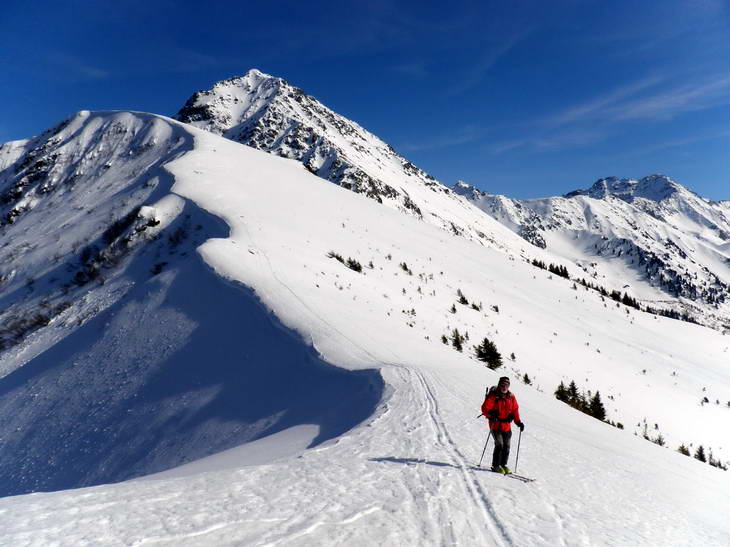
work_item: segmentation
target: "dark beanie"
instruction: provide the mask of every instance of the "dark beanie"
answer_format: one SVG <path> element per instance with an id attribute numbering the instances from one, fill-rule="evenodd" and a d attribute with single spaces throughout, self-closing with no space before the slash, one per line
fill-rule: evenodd
<path id="1" fill-rule="evenodd" d="M 500 377 L 499 381 L 498 383 L 500 384 L 504 382 L 508 383 L 509 385 L 510 381 L 509 378 L 505 376 L 506 377 Z"/>

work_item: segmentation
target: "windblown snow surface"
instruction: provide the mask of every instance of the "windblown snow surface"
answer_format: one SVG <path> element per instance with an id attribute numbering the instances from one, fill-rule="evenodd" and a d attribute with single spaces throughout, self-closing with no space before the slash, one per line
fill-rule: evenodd
<path id="1" fill-rule="evenodd" d="M 3 451 L 2 483 L 5 494 L 64 489 L 0 498 L 1 545 L 730 545 L 730 474 L 676 453 L 679 443 L 710 446 L 718 459 L 728 459 L 730 400 L 729 338 L 714 330 L 629 310 L 526 263 L 517 255 L 488 249 L 349 192 L 307 172 L 302 166 L 159 116 L 96 113 L 74 122 L 83 128 L 114 119 L 164 135 L 174 146 L 144 213 L 169 223 L 184 210 L 199 227 L 195 251 L 165 255 L 166 267 L 151 277 L 147 272 L 159 257 L 139 254 L 121 277 L 86 295 L 98 309 L 87 321 L 52 323 L 3 356 L 0 396 Z M 485 387 L 510 374 L 525 425 L 517 464 L 515 434 L 511 466 L 538 481 L 526 484 L 476 467 L 486 438 L 486 423 L 477 418 Z M 600 390 L 610 419 L 625 424 L 624 431 L 577 412 L 552 397 L 557 383 L 574 379 L 581 390 Z M 491 372 L 474 359 L 470 348 L 487 335 L 507 358 L 502 369 Z M 456 328 L 470 336 L 462 354 L 440 340 Z M 651 436 L 662 432 L 667 448 L 637 437 L 646 421 Z M 333 252 L 362 264 L 359 274 L 331 256 Z M 479 309 L 456 303 L 458 289 Z M 518 381 L 525 372 L 534 380 L 531 387 Z"/>

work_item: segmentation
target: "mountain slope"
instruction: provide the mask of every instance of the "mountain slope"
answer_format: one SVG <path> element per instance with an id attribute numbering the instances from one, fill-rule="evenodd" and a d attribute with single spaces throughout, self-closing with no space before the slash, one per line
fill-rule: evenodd
<path id="1" fill-rule="evenodd" d="M 112 311 L 83 333 L 89 342 L 116 335 L 120 347 L 139 346 L 135 370 L 126 377 L 99 352 L 66 352 L 47 326 L 30 336 L 46 340 L 47 353 L 26 361 L 23 350 L 35 342 L 27 339 L 9 351 L 0 388 L 15 374 L 2 416 L 41 397 L 49 402 L 42 416 L 63 415 L 71 378 L 83 384 L 85 371 L 96 374 L 94 394 L 103 384 L 115 388 L 167 358 L 160 387 L 174 380 L 177 365 L 197 370 L 196 380 L 204 382 L 217 359 L 205 360 L 203 348 L 237 352 L 221 365 L 227 376 L 210 373 L 216 381 L 145 399 L 153 419 L 165 408 L 186 409 L 164 423 L 185 426 L 231 381 L 267 399 L 289 383 L 298 397 L 274 409 L 260 408 L 254 423 L 288 426 L 212 458 L 145 479 L 87 489 L 0 499 L 3 542 L 120 543 L 151 542 L 192 545 L 244 543 L 435 545 L 453 542 L 504 545 L 585 544 L 726 544 L 730 536 L 724 509 L 730 502 L 727 474 L 673 451 L 679 443 L 710 446 L 717 458 L 727 459 L 728 339 L 710 329 L 607 305 L 593 291 L 573 290 L 568 281 L 389 209 L 307 173 L 300 165 L 160 117 L 126 114 L 143 120 L 151 118 L 186 140 L 190 150 L 164 163 L 158 199 L 183 199 L 194 219 L 219 218 L 198 230 L 204 242 L 185 257 L 173 258 L 156 277 L 135 277 L 139 306 L 149 306 L 150 313 Z M 540 479 L 528 485 L 475 469 L 485 438 L 485 423 L 474 418 L 485 390 L 501 374 L 510 374 L 527 428 L 521 441 L 519 471 Z M 601 390 L 610 419 L 625 423 L 624 432 L 582 414 L 555 400 L 551 393 L 559 382 L 573 379 L 582 390 Z M 197 431 L 179 427 L 175 449 L 192 451 L 222 436 L 219 427 L 246 423 L 245 407 L 240 415 L 216 414 Z M 209 342 L 190 360 L 161 334 L 199 321 L 213 321 L 201 337 Z M 267 337 L 258 329 L 265 320 L 254 314 L 245 328 L 225 327 L 241 309 L 247 317 L 254 306 L 224 288 L 246 286 L 277 319 Z M 51 434 L 61 445 L 75 442 L 62 425 L 17 411 L 12 427 L 2 426 L 2 435 L 40 423 L 35 435 Z M 343 387 L 332 381 L 302 383 L 320 366 L 306 365 L 310 342 L 320 360 L 336 365 L 350 380 Z M 490 372 L 472 357 L 469 348 L 487 335 L 505 355 L 504 368 Z M 349 411 L 352 396 L 360 393 L 378 398 L 366 419 L 358 426 Z M 329 424 L 344 426 L 348 432 L 294 456 Z M 177 290 L 156 291 L 153 287 L 183 276 L 182 268 L 202 268 Z M 456 329 L 471 336 L 462 353 L 440 340 Z M 325 407 L 341 403 L 311 427 L 308 412 L 324 398 Z M 662 448 L 637 436 L 646 422 L 651 436 L 662 432 L 670 448 Z M 257 375 L 271 365 L 282 368 L 277 382 Z M 154 247 L 145 245 L 129 261 L 135 264 L 149 252 L 154 265 Z M 161 311 L 180 314 L 155 329 L 153 323 Z M 263 357 L 241 366 L 252 344 Z M 139 397 L 154 374 L 126 393 Z M 94 421 L 95 407 L 76 415 L 79 421 Z M 291 346 L 293 355 L 273 354 L 280 345 Z M 534 385 L 519 385 L 518 378 L 528 372 Z M 459 290 L 474 306 L 457 303 Z M 139 435 L 146 433 L 148 422 L 139 420 Z M 163 445 L 170 431 L 158 428 Z M 231 311 L 218 314 L 230 297 Z"/>
<path id="2" fill-rule="evenodd" d="M 355 123 L 339 115 L 283 80 L 252 70 L 243 76 L 219 82 L 209 90 L 195 93 L 178 113 L 176 119 L 249 146 L 301 162 L 307 169 L 321 177 L 453 233 L 528 260 L 537 259 L 549 263 L 576 264 L 570 268 L 571 275 L 585 275 L 608 290 L 629 289 L 630 295 L 656 310 L 691 319 L 724 330 L 730 323 L 730 267 L 728 204 L 707 202 L 666 177 L 656 175 L 638 181 L 612 178 L 599 180 L 590 190 L 573 192 L 564 198 L 519 201 L 500 196 L 490 196 L 461 183 L 450 190 L 394 152 L 393 148 Z M 461 201 L 460 195 L 502 224 L 497 226 Z M 537 247 L 526 248 L 514 235 L 520 236 Z"/>
<path id="3" fill-rule="evenodd" d="M 214 275 L 193 250 L 204 241 L 228 235 L 224 226 L 193 203 L 170 191 L 174 180 L 163 165 L 193 148 L 193 138 L 183 126 L 150 114 L 82 112 L 27 143 L 15 161 L 0 173 L 5 204 L 5 223 L 0 227 L 2 306 L 0 377 L 0 496 L 120 481 L 160 471 L 303 423 L 316 428 L 304 446 L 315 445 L 342 433 L 372 413 L 383 384 L 376 373 L 351 374 L 325 364 L 309 347 L 275 321 L 250 291 L 234 287 Z M 348 393 L 347 408 L 333 395 Z M 245 345 L 239 343 L 242 331 L 250 334 Z"/>
<path id="4" fill-rule="evenodd" d="M 311 172 L 336 184 L 446 230 L 483 244 L 510 252 L 522 244 L 508 231 L 482 214 L 432 177 L 396 153 L 393 148 L 354 122 L 334 112 L 307 94 L 283 80 L 253 69 L 243 76 L 218 82 L 209 90 L 195 93 L 176 115 L 175 119 L 254 148 L 299 161 Z"/>
<path id="5" fill-rule="evenodd" d="M 726 202 L 712 202 L 700 197 L 665 176 L 655 175 L 639 180 L 609 178 L 597 181 L 590 189 L 572 192 L 563 197 L 528 200 L 517 200 L 481 192 L 464 183 L 456 184 L 455 189 L 483 210 L 535 245 L 578 265 L 592 282 L 604 285 L 610 290 L 623 287 L 645 304 L 660 309 L 668 306 L 701 322 L 719 328 L 730 323 L 730 205 Z"/>

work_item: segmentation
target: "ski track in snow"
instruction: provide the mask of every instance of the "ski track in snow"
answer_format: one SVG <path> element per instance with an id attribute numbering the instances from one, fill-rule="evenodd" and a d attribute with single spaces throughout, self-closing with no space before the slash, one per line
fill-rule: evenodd
<path id="1" fill-rule="evenodd" d="M 393 363 L 387 363 L 406 373 L 402 379 L 403 385 L 418 386 L 422 407 L 429 420 L 436 446 L 448 456 L 449 462 L 459 469 L 459 474 L 465 492 L 486 524 L 487 533 L 483 539 L 498 547 L 515 545 L 505 527 L 500 521 L 485 490 L 475 476 L 471 466 L 452 439 L 440 414 L 437 400 L 425 374 L 412 367 Z M 450 521 L 448 508 L 444 508 L 439 501 L 434 501 L 426 507 L 427 512 L 435 518 L 429 519 L 431 531 L 427 541 L 442 545 L 459 545 L 459 536 L 454 531 Z M 374 360 L 376 357 L 347 337 L 333 325 L 320 319 L 277 274 L 267 254 L 257 245 L 246 225 L 245 230 L 256 251 L 257 255 L 263 258 L 272 278 L 314 317 L 326 324 L 328 330 L 336 332 L 354 346 Z M 319 521 L 286 538 L 286 543 L 309 534 L 322 526 L 323 522 Z M 374 507 L 346 520 L 352 521 L 379 509 Z M 420 484 L 412 494 L 414 500 L 423 490 L 425 485 Z M 264 545 L 272 547 L 281 543 L 281 539 Z M 432 496 L 429 501 L 438 499 Z"/>
<path id="2" fill-rule="evenodd" d="M 499 520 L 486 492 L 475 476 L 467 459 L 459 450 L 449 434 L 445 424 L 439 413 L 438 402 L 425 374 L 412 367 L 394 363 L 386 364 L 406 373 L 401 375 L 402 385 L 418 386 L 422 410 L 429 419 L 429 423 L 435 443 L 439 450 L 447 454 L 449 462 L 459 469 L 459 474 L 465 492 L 486 524 L 486 534 L 482 539 L 493 545 L 500 547 L 514 544 L 503 524 Z M 423 540 L 436 545 L 460 545 L 459 536 L 454 530 L 449 515 L 449 508 L 444 506 L 437 496 L 430 496 L 425 508 L 428 515 L 432 517 L 428 519 L 430 532 Z M 310 315 L 325 323 L 328 330 L 336 332 L 355 347 L 375 361 L 375 356 L 346 336 L 333 325 L 321 319 L 277 274 L 266 252 L 255 244 L 255 240 L 247 226 L 243 225 L 249 240 L 256 251 L 256 255 L 261 257 L 273 279 L 297 301 Z M 326 524 L 322 521 L 318 521 L 288 536 L 263 545 L 271 547 L 303 538 Z M 342 525 L 351 522 L 380 509 L 377 507 L 371 507 L 341 522 Z M 429 488 L 421 482 L 411 492 L 412 499 L 417 500 L 421 492 Z"/>
<path id="3" fill-rule="evenodd" d="M 435 432 L 436 440 L 442 450 L 448 454 L 452 463 L 459 467 L 460 475 L 468 495 L 474 505 L 479 508 L 491 533 L 491 539 L 497 546 L 508 545 L 513 545 L 511 538 L 498 518 L 489 498 L 479 482 L 474 476 L 474 472 L 470 470 L 470 466 L 467 460 L 459 450 L 449 434 L 445 425 L 439 414 L 438 403 L 432 389 L 426 379 L 424 374 L 414 369 L 407 369 L 412 376 L 416 379 L 421 389 L 427 413 L 430 419 L 430 424 Z"/>

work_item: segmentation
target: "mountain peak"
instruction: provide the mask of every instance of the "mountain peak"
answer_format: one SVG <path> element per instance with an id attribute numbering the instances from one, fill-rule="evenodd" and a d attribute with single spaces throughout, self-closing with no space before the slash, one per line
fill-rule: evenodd
<path id="1" fill-rule="evenodd" d="M 666 175 L 660 174 L 652 174 L 638 180 L 634 179 L 620 178 L 612 176 L 599 179 L 587 190 L 576 190 L 563 195 L 567 198 L 579 196 L 586 196 L 598 199 L 605 199 L 610 195 L 631 203 L 637 198 L 643 198 L 657 203 L 681 191 L 686 189 Z"/>
<path id="2" fill-rule="evenodd" d="M 467 197 L 471 199 L 475 199 L 484 194 L 477 189 L 477 188 L 470 184 L 460 180 L 458 180 L 451 188 L 455 194 L 460 195 Z"/>
<path id="3" fill-rule="evenodd" d="M 199 91 L 193 94 L 174 118 L 180 121 L 192 124 L 216 134 L 223 135 L 240 124 L 242 120 L 248 119 L 274 101 L 282 89 L 288 88 L 292 92 L 297 91 L 286 83 L 283 79 L 266 74 L 256 69 L 251 69 L 246 74 L 217 82 L 208 90 Z"/>
<path id="4" fill-rule="evenodd" d="M 635 197 L 641 197 L 658 202 L 684 189 L 684 188 L 669 177 L 661 174 L 654 174 L 640 179 L 636 185 L 634 193 Z"/>
<path id="5" fill-rule="evenodd" d="M 401 156 L 389 145 L 353 121 L 331 110 L 315 98 L 280 78 L 267 75 L 253 68 L 242 76 L 219 82 L 207 91 L 201 91 L 193 95 L 175 117 L 179 121 L 184 122 L 254 148 L 300 162 L 311 173 L 340 186 L 439 227 L 451 233 L 503 249 L 514 234 L 470 206 L 431 176 Z M 500 234 L 499 238 L 493 235 L 496 228 Z"/>
<path id="6" fill-rule="evenodd" d="M 240 87 L 246 89 L 250 89 L 250 87 L 258 85 L 265 81 L 274 81 L 272 82 L 287 84 L 283 79 L 265 73 L 253 67 L 242 76 L 235 76 L 218 82 L 213 85 L 211 91 L 226 89 L 233 87 Z"/>

